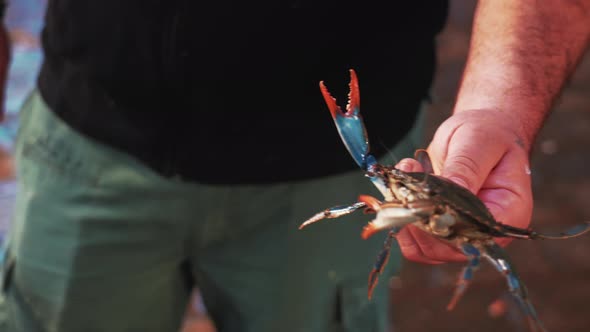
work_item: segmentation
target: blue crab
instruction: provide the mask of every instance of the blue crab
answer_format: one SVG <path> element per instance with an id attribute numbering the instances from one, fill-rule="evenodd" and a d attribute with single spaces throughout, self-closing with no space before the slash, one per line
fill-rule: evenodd
<path id="1" fill-rule="evenodd" d="M 350 84 L 349 101 L 345 113 L 341 110 L 336 101 L 330 94 L 324 83 L 320 81 L 320 88 L 343 142 L 353 158 L 385 198 L 383 202 L 372 196 L 360 195 L 358 201 L 350 205 L 332 207 L 316 214 L 302 224 L 299 229 L 326 218 L 337 218 L 361 209 L 369 213 L 375 213 L 376 217 L 365 226 L 361 235 L 364 240 L 382 230 L 388 230 L 384 245 L 368 278 L 368 297 L 370 298 L 380 275 L 388 259 L 392 245 L 397 233 L 406 225 L 413 224 L 424 231 L 456 248 L 464 254 L 468 262 L 461 273 L 454 293 L 448 306 L 449 311 L 453 308 L 466 290 L 482 257 L 505 276 L 509 289 L 518 301 L 528 320 L 531 331 L 546 331 L 527 295 L 526 287 L 518 276 L 504 250 L 494 241 L 494 237 L 508 237 L 522 239 L 564 239 L 578 236 L 590 230 L 590 223 L 585 223 L 559 234 L 542 234 L 530 229 L 518 228 L 503 224 L 497 221 L 478 197 L 465 188 L 434 174 L 430 160 L 425 150 L 417 150 L 415 157 L 423 166 L 424 172 L 404 172 L 392 166 L 380 165 L 370 151 L 367 133 L 360 112 L 360 97 L 357 77 L 354 70 L 350 70 L 351 77 Z"/>

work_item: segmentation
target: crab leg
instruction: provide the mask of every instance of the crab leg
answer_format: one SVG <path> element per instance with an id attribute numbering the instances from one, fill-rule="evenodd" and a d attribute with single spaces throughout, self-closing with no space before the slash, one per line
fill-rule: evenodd
<path id="1" fill-rule="evenodd" d="M 512 268 L 507 256 L 502 248 L 493 242 L 484 245 L 483 255 L 498 271 L 505 275 L 508 285 L 510 291 L 516 298 L 526 314 L 531 331 L 547 332 L 547 331 L 538 317 L 536 311 L 529 299 L 525 285 L 520 280 L 515 270 Z"/>
<path id="2" fill-rule="evenodd" d="M 359 209 L 366 207 L 366 203 L 362 202 L 358 202 L 348 206 L 338 206 L 330 208 L 316 214 L 307 220 L 298 227 L 301 229 L 311 224 L 326 218 L 328 219 L 337 218 L 354 212 Z"/>
<path id="3" fill-rule="evenodd" d="M 414 155 L 414 159 L 416 159 L 421 165 L 425 174 L 434 174 L 434 170 L 432 162 L 426 149 L 419 149 L 415 151 Z"/>
<path id="4" fill-rule="evenodd" d="M 589 231 L 590 231 L 590 222 L 586 222 L 586 223 L 575 226 L 563 232 L 556 234 L 546 234 L 538 233 L 529 229 L 525 229 L 503 224 L 498 224 L 498 230 L 506 236 L 517 238 L 530 239 L 567 239 L 579 236 Z"/>
<path id="5" fill-rule="evenodd" d="M 377 257 L 377 260 L 374 267 L 369 275 L 368 282 L 368 298 L 371 299 L 374 289 L 377 284 L 379 276 L 383 271 L 384 265 L 385 267 L 389 258 L 392 244 L 394 239 L 397 234 L 402 228 L 397 227 L 393 227 L 389 232 L 384 243 L 382 250 Z"/>
<path id="6" fill-rule="evenodd" d="M 465 243 L 461 245 L 461 249 L 468 258 L 468 265 L 463 268 L 463 269 L 451 300 L 447 306 L 447 310 L 453 310 L 456 305 L 465 292 L 473 277 L 474 271 L 479 267 L 481 254 L 479 250 L 469 243 Z"/>

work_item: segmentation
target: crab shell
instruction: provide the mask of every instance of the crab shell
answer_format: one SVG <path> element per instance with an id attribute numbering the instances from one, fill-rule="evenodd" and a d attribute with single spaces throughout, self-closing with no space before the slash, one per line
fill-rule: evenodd
<path id="1" fill-rule="evenodd" d="M 505 236 L 502 225 L 496 221 L 485 205 L 475 195 L 465 188 L 444 178 L 432 174 L 412 172 L 408 173 L 395 168 L 376 164 L 371 171 L 370 175 L 381 179 L 385 186 L 385 202 L 380 202 L 367 196 L 361 196 L 360 200 L 364 202 L 377 213 L 376 217 L 366 228 L 362 238 L 367 237 L 380 230 L 396 227 L 402 227 L 406 224 L 413 223 L 423 230 L 440 238 L 454 243 L 471 240 L 490 240 L 494 237 Z"/>

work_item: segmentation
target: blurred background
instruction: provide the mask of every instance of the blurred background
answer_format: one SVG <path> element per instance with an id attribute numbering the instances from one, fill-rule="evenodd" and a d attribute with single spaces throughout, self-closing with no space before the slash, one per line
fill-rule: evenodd
<path id="1" fill-rule="evenodd" d="M 532 155 L 532 176 L 535 199 L 533 226 L 540 230 L 553 231 L 585 221 L 590 221 L 590 112 L 590 54 L 586 54 L 541 133 Z M 472 285 L 454 311 L 447 313 L 446 308 L 462 265 L 427 266 L 405 262 L 401 274 L 390 280 L 392 299 L 392 318 L 396 332 L 420 331 L 527 331 L 522 315 L 508 292 L 503 277 L 486 265 L 479 270 Z M 565 241 L 516 241 L 507 249 L 528 288 L 530 296 L 547 328 L 552 331 L 590 332 L 590 239 L 586 236 Z M 6 105 L 7 118 L 0 126 L 0 242 L 9 227 L 16 189 L 11 157 L 14 138 L 18 125 L 18 111 L 27 94 L 33 88 L 42 56 L 39 46 L 39 39 L 46 0 L 19 0 L 10 2 L 6 20 L 13 46 Z M 465 0 L 452 0 L 449 21 L 439 40 L 439 67 L 434 89 L 434 101 L 428 112 L 428 124 L 424 139 L 429 140 L 438 124 L 446 118 L 451 110 L 467 51 L 475 1 Z M 183 332 L 214 332 L 196 291 L 193 303 L 187 309 L 187 317 Z"/>

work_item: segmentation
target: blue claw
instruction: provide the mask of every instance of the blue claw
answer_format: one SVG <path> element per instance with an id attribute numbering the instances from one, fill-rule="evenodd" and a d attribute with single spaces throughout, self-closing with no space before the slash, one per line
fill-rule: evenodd
<path id="1" fill-rule="evenodd" d="M 341 138 L 349 152 L 357 164 L 365 171 L 369 170 L 376 162 L 375 158 L 369 154 L 369 144 L 368 137 L 360 112 L 360 96 L 357 76 L 353 69 L 350 70 L 351 78 L 349 86 L 350 90 L 348 97 L 349 100 L 346 109 L 346 113 L 342 112 L 335 99 L 329 92 L 323 82 L 320 82 L 320 89 L 331 113 Z"/>

